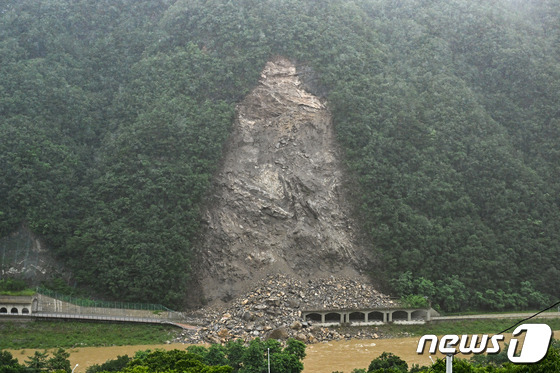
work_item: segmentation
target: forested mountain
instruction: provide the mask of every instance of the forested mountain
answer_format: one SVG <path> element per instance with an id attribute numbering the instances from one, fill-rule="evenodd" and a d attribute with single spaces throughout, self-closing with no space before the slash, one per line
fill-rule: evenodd
<path id="1" fill-rule="evenodd" d="M 234 115 L 235 105 L 253 88 L 267 59 L 280 55 L 313 69 L 315 78 L 309 85 L 328 102 L 349 173 L 355 178 L 355 201 L 372 251 L 381 264 L 371 272 L 375 280 L 391 285 L 396 295 L 423 294 L 446 310 L 538 306 L 558 296 L 560 270 L 560 3 L 553 0 L 152 0 L 2 0 L 0 7 L 0 238 L 24 224 L 41 237 L 72 270 L 80 284 L 108 297 L 179 305 L 189 290 L 189 269 L 200 218 L 199 209 L 221 156 Z"/>

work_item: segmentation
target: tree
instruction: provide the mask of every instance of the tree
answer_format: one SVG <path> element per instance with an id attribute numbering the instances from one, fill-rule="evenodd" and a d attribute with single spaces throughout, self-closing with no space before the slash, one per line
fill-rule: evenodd
<path id="1" fill-rule="evenodd" d="M 123 370 L 132 359 L 127 355 L 119 356 L 115 359 L 106 361 L 106 362 L 100 365 L 99 364 L 95 364 L 86 368 L 86 373 L 109 372 L 117 372 Z"/>
<path id="2" fill-rule="evenodd" d="M 259 338 L 254 338 L 246 346 L 242 340 L 229 341 L 225 346 L 214 344 L 207 348 L 202 346 L 188 346 L 187 351 L 196 354 L 202 358 L 206 364 L 213 366 L 218 365 L 227 365 L 232 367 L 234 372 L 261 372 L 267 370 L 268 359 L 270 355 L 270 364 L 272 372 L 300 373 L 304 370 L 302 361 L 306 355 L 305 350 L 305 344 L 294 339 L 288 339 L 284 348 L 279 341 L 272 339 L 263 341 Z"/>
<path id="3" fill-rule="evenodd" d="M 388 370 L 405 373 L 408 372 L 408 364 L 403 360 L 397 356 L 391 353 L 383 352 L 380 356 L 373 360 L 371 362 L 368 368 L 368 373 L 373 372 L 382 372 Z"/>
<path id="4" fill-rule="evenodd" d="M 72 369 L 71 368 L 69 358 L 70 354 L 62 348 L 60 348 L 53 353 L 53 357 L 47 360 L 47 369 L 51 371 L 64 371 L 70 373 Z"/>
<path id="5" fill-rule="evenodd" d="M 296 340 L 292 338 L 290 338 L 286 341 L 287 345 L 283 352 L 293 355 L 300 360 L 304 359 L 306 355 L 305 348 L 306 347 L 304 343 L 300 341 Z"/>
<path id="6" fill-rule="evenodd" d="M 239 371 L 241 369 L 243 362 L 243 358 L 245 350 L 244 343 L 242 340 L 239 339 L 234 341 L 229 341 L 226 345 L 226 355 L 229 361 L 228 365 L 232 366 L 235 372 Z"/>
<path id="7" fill-rule="evenodd" d="M 209 365 L 213 366 L 220 365 L 228 365 L 228 360 L 226 357 L 226 351 L 225 347 L 219 344 L 212 344 L 208 349 L 204 357 L 204 362 Z"/>
<path id="8" fill-rule="evenodd" d="M 46 351 L 43 352 L 35 351 L 34 355 L 29 357 L 29 360 L 25 361 L 29 371 L 35 373 L 39 373 L 48 370 L 48 363 L 47 359 L 48 355 Z"/>
<path id="9" fill-rule="evenodd" d="M 233 369 L 229 366 L 216 366 L 210 367 L 202 362 L 202 356 L 185 351 L 177 350 L 165 351 L 158 350 L 137 355 L 121 372 L 128 373 L 144 373 L 153 372 L 176 371 L 182 371 L 196 373 L 210 372 L 215 373 L 231 373 Z"/>
<path id="10" fill-rule="evenodd" d="M 243 365 L 239 370 L 240 373 L 259 373 L 266 370 L 266 349 L 263 344 L 260 338 L 256 338 L 249 342 L 249 344 L 246 348 L 242 356 Z"/>
<path id="11" fill-rule="evenodd" d="M 22 365 L 18 363 L 18 360 L 14 358 L 12 354 L 6 351 L 0 351 L 0 373 L 22 373 L 26 372 L 26 368 Z"/>

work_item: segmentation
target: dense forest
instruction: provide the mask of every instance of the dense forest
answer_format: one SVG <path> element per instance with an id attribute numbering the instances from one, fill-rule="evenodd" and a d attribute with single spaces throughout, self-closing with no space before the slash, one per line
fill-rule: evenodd
<path id="1" fill-rule="evenodd" d="M 400 296 L 424 295 L 444 310 L 540 307 L 558 296 L 560 281 L 560 3 L 551 0 L 147 0 L 3 0 L 0 9 L 0 238 L 24 225 L 43 238 L 53 252 L 72 270 L 78 284 L 106 297 L 180 305 L 189 289 L 190 266 L 199 225 L 199 209 L 218 163 L 234 117 L 236 104 L 255 86 L 265 61 L 282 54 L 313 71 L 310 87 L 328 102 L 349 173 L 356 180 L 353 198 L 378 265 L 371 270 L 373 279 Z"/>

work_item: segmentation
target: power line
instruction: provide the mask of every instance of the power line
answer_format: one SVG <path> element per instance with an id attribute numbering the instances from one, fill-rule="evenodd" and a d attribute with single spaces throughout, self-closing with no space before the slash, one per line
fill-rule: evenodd
<path id="1" fill-rule="evenodd" d="M 559 305 L 560 305 L 560 301 L 557 302 L 547 308 L 540 311 L 529 317 L 522 320 L 511 326 L 499 333 L 496 334 L 502 334 L 504 333 L 527 320 L 531 319 L 542 313 Z"/>
<path id="2" fill-rule="evenodd" d="M 502 334 L 513 328 L 518 325 L 537 316 L 542 313 L 555 307 L 560 305 L 560 301 L 558 301 L 550 306 L 536 313 L 531 316 L 520 321 L 516 323 L 504 330 L 496 334 L 498 335 Z M 433 371 L 435 363 L 433 363 L 429 370 L 425 373 L 429 373 Z M 438 358 L 436 361 L 438 362 L 443 359 Z"/>

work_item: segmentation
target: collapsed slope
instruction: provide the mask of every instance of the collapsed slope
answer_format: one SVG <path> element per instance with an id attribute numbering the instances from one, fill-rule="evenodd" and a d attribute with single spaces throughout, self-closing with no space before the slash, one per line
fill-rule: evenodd
<path id="1" fill-rule="evenodd" d="M 254 284 L 251 289 L 230 302 L 226 307 L 205 307 L 186 315 L 189 323 L 203 326 L 195 332 L 183 332 L 175 342 L 192 344 L 207 343 L 224 343 L 240 339 L 248 341 L 256 337 L 279 339 L 296 338 L 307 343 L 335 340 L 347 337 L 340 329 L 334 330 L 322 327 L 311 321 L 303 319 L 302 312 L 308 310 L 367 309 L 393 307 L 398 306 L 389 297 L 380 293 L 370 285 L 349 279 L 341 278 L 326 278 L 302 282 L 285 275 L 270 275 Z M 363 330 L 354 330 L 353 337 L 371 339 L 379 336 L 374 328 Z"/>
<path id="2" fill-rule="evenodd" d="M 223 165 L 217 176 L 211 202 L 203 213 L 203 241 L 199 253 L 201 262 L 198 277 L 206 301 L 231 299 L 248 285 L 270 273 L 280 273 L 303 278 L 312 278 L 339 275 L 358 278 L 369 262 L 364 250 L 357 244 L 357 230 L 350 216 L 350 210 L 341 186 L 344 177 L 340 164 L 329 113 L 323 102 L 303 89 L 294 64 L 286 59 L 279 58 L 266 64 L 258 86 L 238 105 L 234 128 L 225 153 Z"/>

